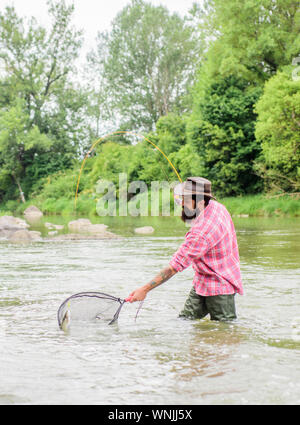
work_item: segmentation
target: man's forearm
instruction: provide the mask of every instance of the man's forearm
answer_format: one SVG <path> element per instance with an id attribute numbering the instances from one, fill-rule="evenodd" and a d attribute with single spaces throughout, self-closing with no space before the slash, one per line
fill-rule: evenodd
<path id="1" fill-rule="evenodd" d="M 148 289 L 146 290 L 151 290 L 162 284 L 168 280 L 174 275 L 178 272 L 171 267 L 172 266 L 167 266 L 167 267 L 160 271 L 160 273 L 152 280 L 147 284 L 144 286 Z"/>
<path id="2" fill-rule="evenodd" d="M 139 288 L 132 292 L 128 298 L 125 300 L 131 302 L 140 301 L 144 300 L 147 295 L 148 292 L 153 289 L 162 284 L 168 280 L 175 274 L 178 272 L 175 270 L 170 266 L 169 266 L 160 271 L 160 272 L 156 277 L 147 284 Z"/>

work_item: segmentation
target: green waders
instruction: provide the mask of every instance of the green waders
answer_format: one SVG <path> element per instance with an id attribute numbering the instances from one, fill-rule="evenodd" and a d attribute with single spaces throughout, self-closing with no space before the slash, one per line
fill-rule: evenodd
<path id="1" fill-rule="evenodd" d="M 228 295 L 202 296 L 197 294 L 194 288 L 192 288 L 188 297 L 186 301 L 183 309 L 179 316 L 179 317 L 183 318 L 194 319 L 200 319 L 204 317 L 209 313 L 211 320 L 223 321 L 232 320 L 237 318 L 236 314 L 234 296 L 236 294 Z"/>

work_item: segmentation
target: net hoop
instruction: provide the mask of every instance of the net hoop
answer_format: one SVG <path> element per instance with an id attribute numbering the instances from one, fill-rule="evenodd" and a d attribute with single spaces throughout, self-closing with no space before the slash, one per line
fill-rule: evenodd
<path id="1" fill-rule="evenodd" d="M 63 321 L 63 317 L 61 313 L 65 307 L 72 299 L 81 298 L 85 297 L 86 298 L 94 298 L 111 300 L 116 302 L 120 304 L 119 305 L 112 319 L 108 324 L 112 324 L 117 321 L 121 309 L 126 301 L 125 300 L 102 292 L 92 291 L 88 291 L 90 292 L 82 292 L 74 294 L 64 300 L 62 304 L 60 306 L 57 313 L 57 318 L 60 329 Z"/>

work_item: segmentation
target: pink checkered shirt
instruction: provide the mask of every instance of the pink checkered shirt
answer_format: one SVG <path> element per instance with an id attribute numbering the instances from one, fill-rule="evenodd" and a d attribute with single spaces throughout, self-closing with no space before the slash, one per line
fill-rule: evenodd
<path id="1" fill-rule="evenodd" d="M 234 225 L 230 215 L 225 206 L 215 201 L 211 200 L 208 205 L 204 210 L 195 220 L 190 230 L 186 233 L 184 242 L 173 256 L 169 264 L 174 269 L 179 272 L 187 268 L 191 263 L 195 273 L 193 284 L 197 294 L 204 296 L 208 296 L 238 293 L 243 295 L 243 289 L 240 268 L 238 247 Z"/>

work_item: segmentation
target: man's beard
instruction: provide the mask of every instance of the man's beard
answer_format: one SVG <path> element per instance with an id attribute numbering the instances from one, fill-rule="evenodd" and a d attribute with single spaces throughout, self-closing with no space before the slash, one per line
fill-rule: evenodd
<path id="1" fill-rule="evenodd" d="M 181 219 L 184 223 L 185 222 L 195 219 L 200 213 L 200 210 L 197 208 L 192 210 L 188 208 L 183 206 L 182 208 Z"/>

